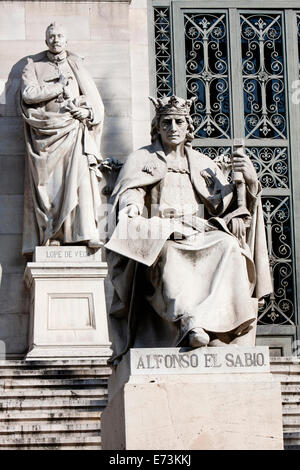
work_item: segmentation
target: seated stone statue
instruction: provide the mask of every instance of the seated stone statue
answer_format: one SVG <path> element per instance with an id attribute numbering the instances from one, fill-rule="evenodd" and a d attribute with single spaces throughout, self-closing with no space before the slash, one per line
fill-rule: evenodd
<path id="1" fill-rule="evenodd" d="M 180 239 L 174 233 L 169 236 L 154 263 L 150 267 L 108 249 L 107 255 L 110 277 L 114 287 L 114 295 L 109 317 L 113 346 L 112 362 L 116 363 L 130 347 L 166 347 L 185 346 L 194 348 L 209 345 L 226 345 L 230 343 L 248 345 L 255 345 L 255 339 L 258 302 L 272 290 L 268 261 L 261 200 L 261 188 L 254 168 L 248 156 L 240 149 L 233 154 L 233 167 L 236 172 L 242 173 L 245 183 L 245 207 L 239 207 L 236 184 L 229 182 L 221 167 L 208 157 L 192 149 L 193 127 L 190 111 L 191 101 L 173 97 L 154 100 L 156 115 L 152 124 L 152 144 L 136 151 L 128 157 L 118 177 L 112 196 L 113 211 L 111 216 L 134 218 L 142 215 L 145 208 L 149 217 L 154 217 L 150 207 L 155 207 L 155 216 L 176 219 L 178 231 L 183 235 Z"/>
<path id="2" fill-rule="evenodd" d="M 104 110 L 103 104 L 95 84 L 83 66 L 80 58 L 68 52 L 66 37 L 62 27 L 53 23 L 46 29 L 46 44 L 50 49 L 28 59 L 28 63 L 23 71 L 21 89 L 21 103 L 25 125 L 25 135 L 27 154 L 25 173 L 25 191 L 23 245 L 23 254 L 31 254 L 36 246 L 82 243 L 95 248 L 100 246 L 98 231 L 98 211 L 100 203 L 99 182 L 100 142 L 103 124 Z"/>

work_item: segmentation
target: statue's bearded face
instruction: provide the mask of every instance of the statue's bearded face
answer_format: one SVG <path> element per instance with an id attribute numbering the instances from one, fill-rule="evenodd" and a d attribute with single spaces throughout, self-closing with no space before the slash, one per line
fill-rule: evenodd
<path id="1" fill-rule="evenodd" d="M 46 43 L 51 53 L 56 54 L 58 54 L 62 52 L 66 49 L 67 44 L 67 40 L 65 34 L 65 33 L 62 28 L 55 26 L 47 30 L 46 39 Z"/>
<path id="2" fill-rule="evenodd" d="M 163 144 L 172 145 L 179 145 L 184 142 L 185 142 L 188 130 L 188 123 L 185 116 L 179 114 L 177 115 L 172 114 L 168 115 L 169 114 L 160 116 L 158 131 L 159 135 L 160 133 L 161 139 Z"/>

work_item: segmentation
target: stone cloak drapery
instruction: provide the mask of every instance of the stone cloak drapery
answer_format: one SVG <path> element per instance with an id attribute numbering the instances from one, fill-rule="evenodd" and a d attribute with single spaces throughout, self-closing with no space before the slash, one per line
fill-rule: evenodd
<path id="1" fill-rule="evenodd" d="M 47 53 L 42 53 L 34 60 L 30 59 L 23 73 L 22 91 L 29 87 L 33 98 L 30 103 L 21 102 L 25 127 L 25 136 L 27 155 L 25 170 L 24 216 L 23 239 L 23 253 L 33 253 L 35 246 L 43 245 L 63 228 L 63 242 L 72 243 L 98 238 L 97 222 L 100 200 L 98 179 L 99 175 L 98 164 L 101 160 L 100 147 L 104 110 L 101 98 L 94 83 L 75 55 L 68 56 L 68 62 L 76 78 L 81 93 L 85 98 L 87 105 L 92 111 L 92 121 L 83 123 L 75 119 L 69 112 L 53 112 L 45 109 L 46 101 L 41 101 L 39 94 L 44 82 L 43 77 L 49 75 Z"/>
<path id="2" fill-rule="evenodd" d="M 178 345 L 191 328 L 199 326 L 216 333 L 238 332 L 257 317 L 257 301 L 272 291 L 260 195 L 255 197 L 248 192 L 247 201 L 252 217 L 251 227 L 248 231 L 247 243 L 241 248 L 236 238 L 230 233 L 227 224 L 236 207 L 234 203 L 234 187 L 227 184 L 214 162 L 203 155 L 190 149 L 186 149 L 194 190 L 200 197 L 210 218 L 216 229 L 205 233 L 204 237 L 191 243 L 187 241 L 180 243 L 171 240 L 167 241 L 156 263 L 148 268 L 110 251 L 107 254 L 110 276 L 115 289 L 110 315 L 110 322 L 114 351 L 113 360 L 119 357 L 131 347 L 153 347 Z M 115 211 L 122 196 L 129 188 L 147 188 L 164 178 L 166 171 L 165 157 L 159 145 L 152 145 L 135 152 L 129 157 L 120 174 L 112 198 Z M 207 185 L 201 174 L 204 169 L 216 176 L 213 192 Z M 146 163 L 156 158 L 154 173 L 150 175 L 142 171 Z M 179 330 L 177 319 L 182 324 Z"/>

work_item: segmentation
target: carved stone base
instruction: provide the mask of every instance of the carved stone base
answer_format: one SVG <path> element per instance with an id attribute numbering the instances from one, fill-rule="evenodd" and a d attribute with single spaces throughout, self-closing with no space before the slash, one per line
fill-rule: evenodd
<path id="1" fill-rule="evenodd" d="M 34 262 L 28 263 L 25 272 L 25 281 L 31 295 L 29 349 L 26 359 L 31 360 L 69 358 L 92 358 L 107 357 L 111 355 L 110 344 L 108 337 L 106 310 L 104 288 L 104 280 L 107 274 L 107 265 L 100 260 L 100 255 L 85 247 L 72 247 L 40 247 L 36 250 Z"/>
<path id="2" fill-rule="evenodd" d="M 253 348 L 225 347 L 223 348 L 203 348 L 190 351 L 179 349 L 141 349 L 131 350 L 131 358 L 125 357 L 111 376 L 109 391 L 110 401 L 101 418 L 102 449 L 110 450 L 230 450 L 283 449 L 282 411 L 280 382 L 269 373 L 269 357 L 267 348 Z"/>

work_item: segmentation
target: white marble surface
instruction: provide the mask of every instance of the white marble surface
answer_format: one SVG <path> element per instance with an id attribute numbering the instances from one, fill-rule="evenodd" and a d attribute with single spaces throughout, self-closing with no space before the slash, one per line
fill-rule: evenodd
<path id="1" fill-rule="evenodd" d="M 108 357 L 111 353 L 108 335 L 104 287 L 104 280 L 107 274 L 106 263 L 98 261 L 78 262 L 79 261 L 49 262 L 28 262 L 25 273 L 25 281 L 30 293 L 31 300 L 30 321 L 29 351 L 26 357 L 27 360 L 83 357 Z M 63 251 L 65 247 L 59 248 Z"/>
<path id="2" fill-rule="evenodd" d="M 116 393 L 102 415 L 102 446 L 104 450 L 249 450 L 283 450 L 281 390 L 280 382 L 269 374 L 221 374 L 214 374 L 154 376 L 131 376 L 127 384 Z"/>

